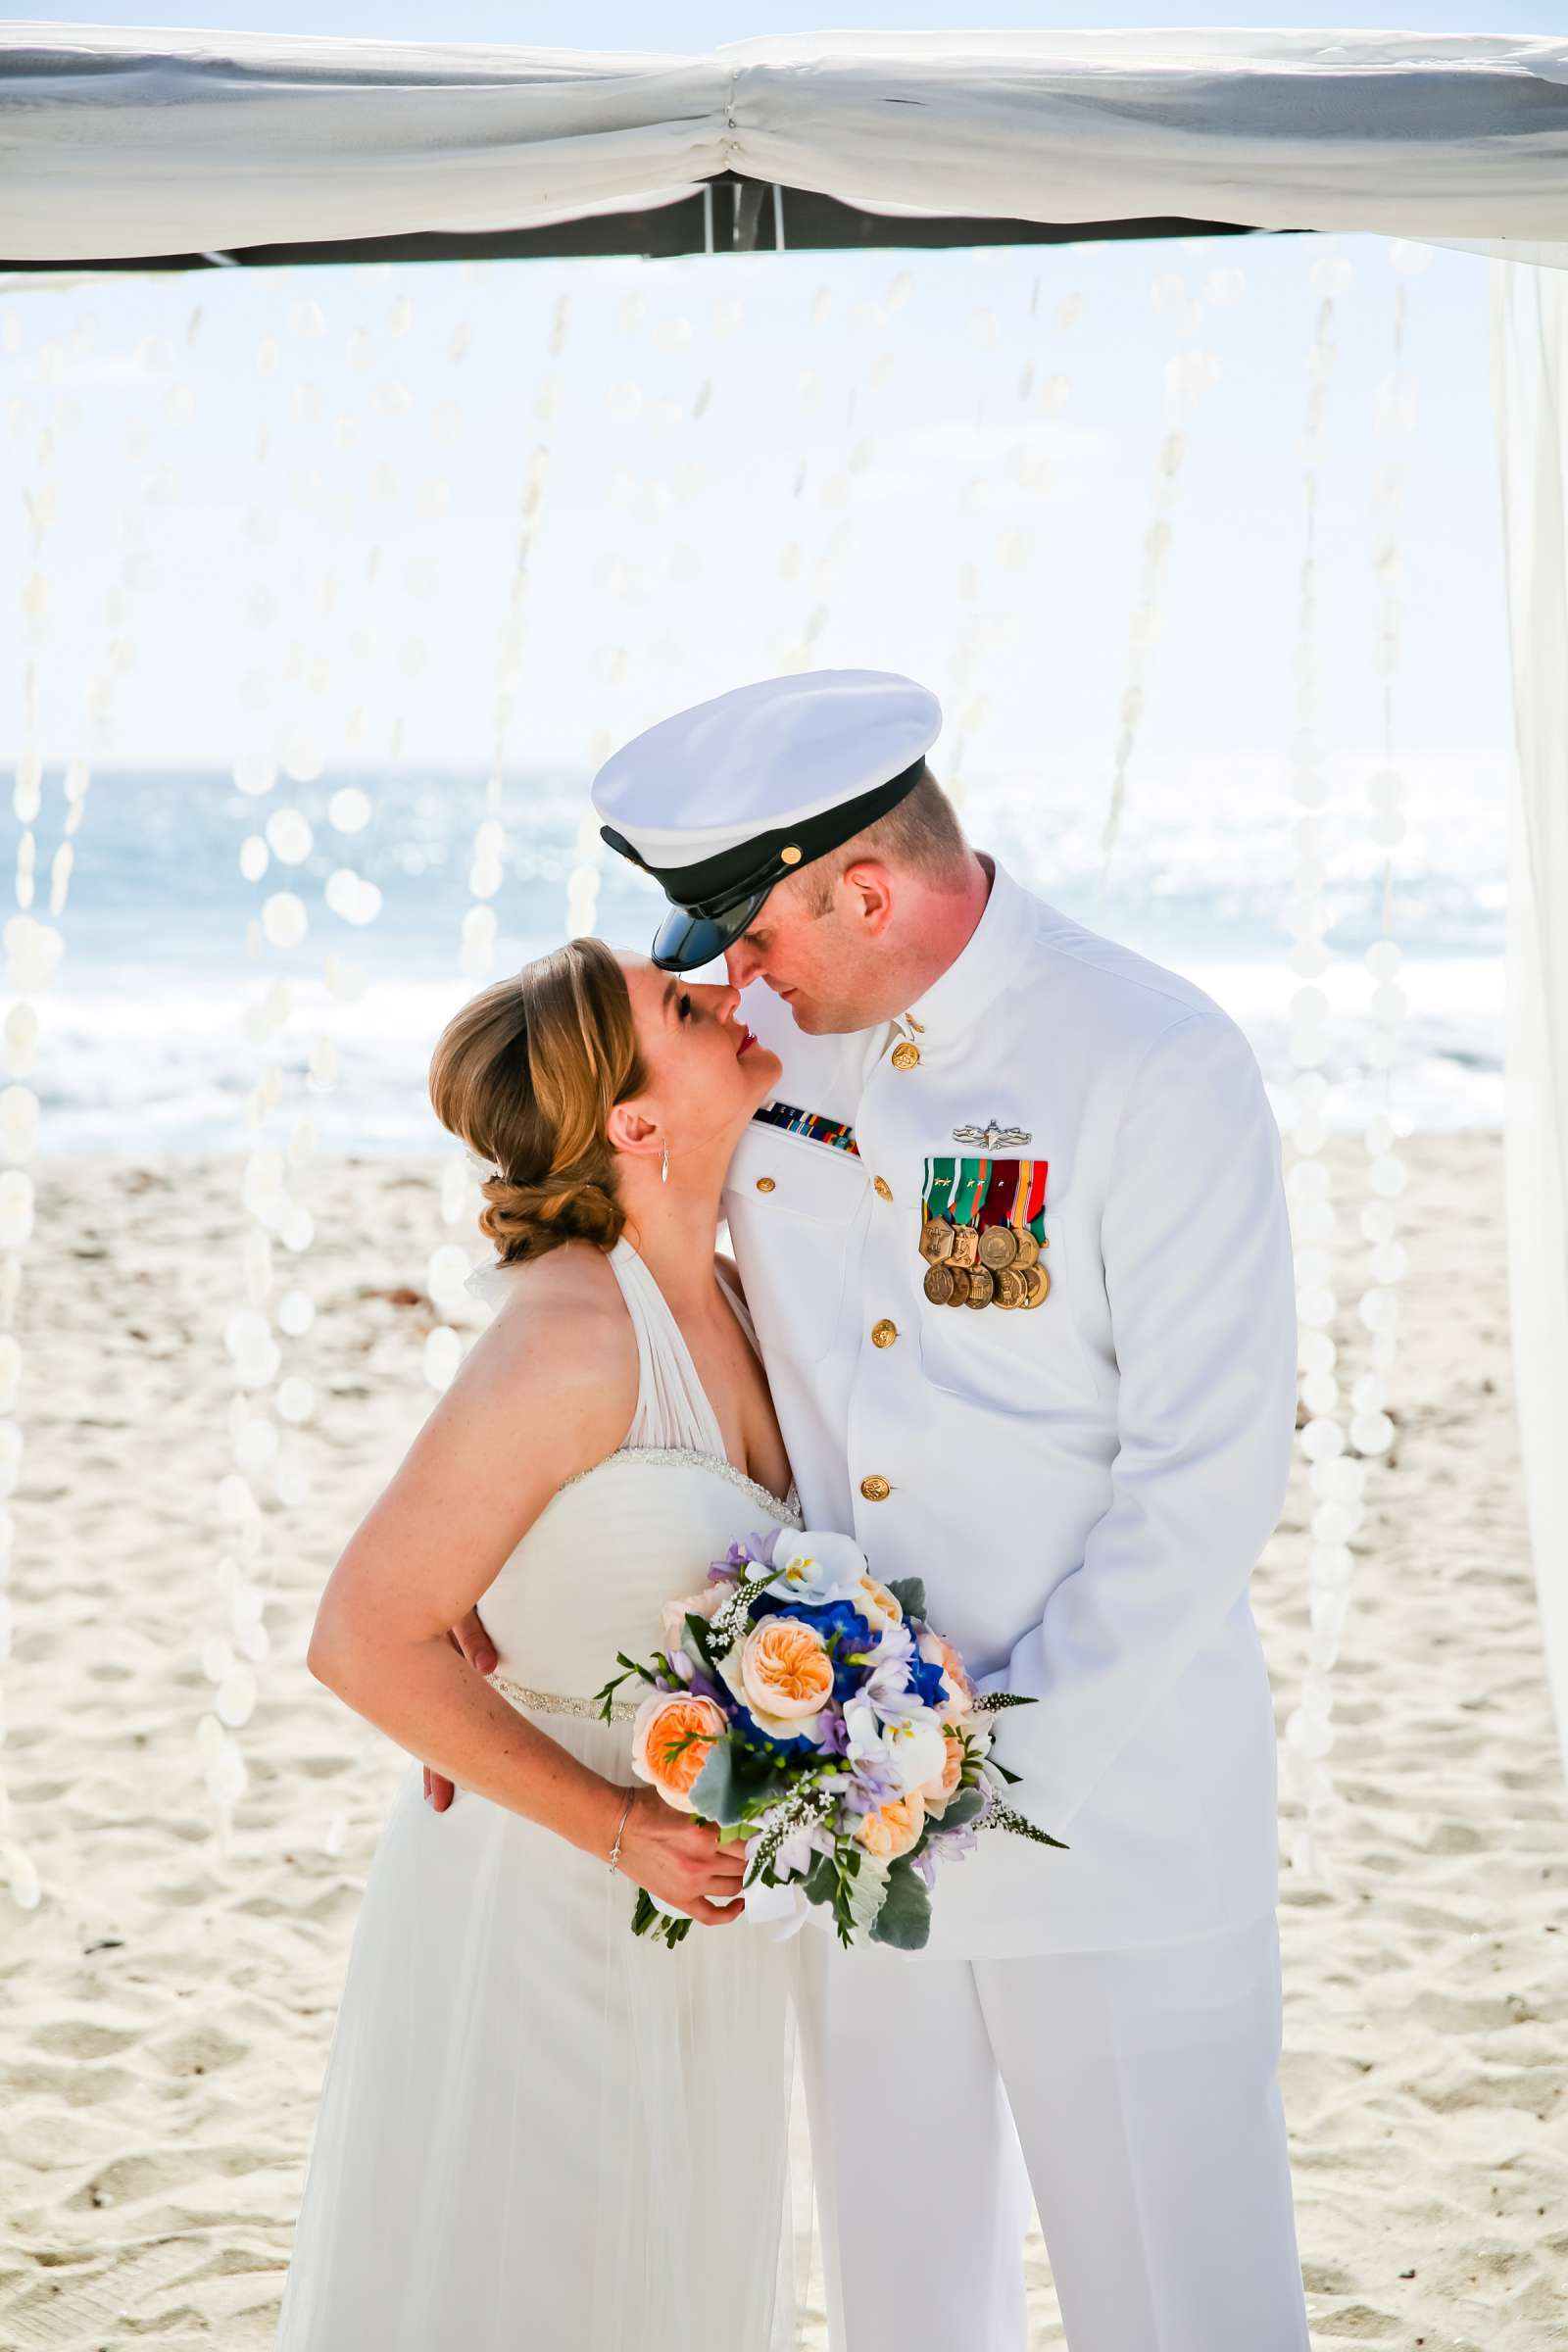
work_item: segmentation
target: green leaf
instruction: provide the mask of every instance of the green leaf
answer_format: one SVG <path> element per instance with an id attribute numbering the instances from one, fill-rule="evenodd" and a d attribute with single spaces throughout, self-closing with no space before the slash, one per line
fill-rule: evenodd
<path id="1" fill-rule="evenodd" d="M 904 1577 L 889 1582 L 886 1588 L 898 1600 L 906 1615 L 924 1620 L 926 1613 L 926 1597 L 924 1580 L 918 1577 Z"/>
<path id="2" fill-rule="evenodd" d="M 885 1899 L 891 1866 L 878 1858 L 863 1853 L 858 1858 L 848 1898 L 848 1906 L 855 1930 L 875 1933 L 874 1922 Z"/>
<path id="3" fill-rule="evenodd" d="M 690 1795 L 695 1812 L 706 1820 L 726 1827 L 738 1823 L 742 1817 L 750 1794 L 736 1774 L 734 1753 L 728 1740 L 719 1740 L 715 1743 L 691 1788 Z"/>
<path id="4" fill-rule="evenodd" d="M 716 1668 L 710 1650 L 709 1622 L 695 1613 L 686 1613 L 684 1620 L 685 1626 L 695 1644 L 698 1654 L 710 1673 L 716 1674 Z"/>
<path id="5" fill-rule="evenodd" d="M 802 1886 L 808 1900 L 818 1903 L 833 1901 L 838 1887 L 838 1875 L 832 1856 L 818 1853 L 814 1857 Z"/>
<path id="6" fill-rule="evenodd" d="M 924 1946 L 929 1936 L 931 1914 L 929 1891 L 906 1858 L 902 1858 L 888 1867 L 886 1895 L 870 1929 L 871 1939 L 901 1950 L 918 1950 Z"/>
<path id="7" fill-rule="evenodd" d="M 612 1710 L 615 1694 L 620 1686 L 635 1676 L 651 1684 L 656 1680 L 649 1667 L 616 1652 L 617 1661 L 626 1671 L 609 1681 L 593 1694 L 604 1720 L 608 1722 L 612 1720 Z"/>
<path id="8" fill-rule="evenodd" d="M 936 1834 L 961 1827 L 973 1821 L 982 1810 L 985 1802 L 985 1793 L 979 1787 L 968 1787 L 960 1789 L 947 1805 L 941 1815 L 932 1819 L 932 1828 Z"/>

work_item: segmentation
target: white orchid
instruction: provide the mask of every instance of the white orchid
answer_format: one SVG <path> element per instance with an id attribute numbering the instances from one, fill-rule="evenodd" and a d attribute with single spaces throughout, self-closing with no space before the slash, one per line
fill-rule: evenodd
<path id="1" fill-rule="evenodd" d="M 946 1737 L 944 1726 L 933 1712 L 906 1695 L 905 1704 L 897 1709 L 880 1707 L 870 1696 L 870 1686 L 844 1702 L 847 1753 L 852 1761 L 872 1760 L 884 1764 L 903 1792 L 912 1792 L 937 1777 L 943 1769 Z"/>
<path id="2" fill-rule="evenodd" d="M 866 1571 L 864 1554 L 852 1539 L 834 1531 L 783 1533 L 774 1551 L 774 1579 L 765 1590 L 781 1598 L 810 1606 L 837 1599 L 855 1599 Z"/>

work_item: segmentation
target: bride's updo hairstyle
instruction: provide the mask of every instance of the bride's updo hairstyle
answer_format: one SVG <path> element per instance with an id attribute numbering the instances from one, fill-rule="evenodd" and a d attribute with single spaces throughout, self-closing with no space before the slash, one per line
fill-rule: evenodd
<path id="1" fill-rule="evenodd" d="M 570 1240 L 587 1240 L 608 1251 L 619 1238 L 625 1220 L 614 1182 L 614 1154 L 606 1134 L 612 1106 L 644 1091 L 648 1083 L 624 975 L 610 949 L 594 938 L 577 938 L 477 995 L 448 1023 L 437 1044 L 429 1070 L 429 1099 L 441 1124 L 498 1172 L 481 1183 L 486 1204 L 478 1223 L 505 1262 L 532 1259 Z"/>

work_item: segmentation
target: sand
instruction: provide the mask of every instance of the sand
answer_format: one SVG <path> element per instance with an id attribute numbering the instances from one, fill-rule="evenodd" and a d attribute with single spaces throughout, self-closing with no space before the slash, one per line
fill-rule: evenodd
<path id="1" fill-rule="evenodd" d="M 319 1311 L 286 1362 L 316 1383 L 318 1409 L 298 1440 L 311 1499 L 269 1512 L 267 1656 L 256 1712 L 239 1736 L 253 1776 L 226 1847 L 216 1834 L 194 1734 L 209 1695 L 201 1645 L 225 1628 L 217 1482 L 228 1466 L 223 1321 L 243 1299 L 241 1210 L 234 1165 L 89 1163 L 42 1168 L 40 1223 L 21 1302 L 28 1450 L 17 1498 L 16 1650 L 6 1675 L 12 1805 L 44 1876 L 44 1902 L 25 1914 L 0 1900 L 0 2347 L 268 2346 L 271 2336 L 317 2091 L 364 1873 L 402 1757 L 313 1683 L 302 1662 L 317 1592 L 348 1533 L 392 1469 L 431 1399 L 420 1376 L 426 1256 L 445 1233 L 428 1165 L 321 1163 L 308 1182 L 318 1239 L 298 1269 Z M 1314 2342 L 1409 2352 L 1540 2352 L 1568 2340 L 1568 1826 L 1539 1650 L 1510 1404 L 1497 1139 L 1469 1136 L 1412 1141 L 1397 1446 L 1374 1478 L 1338 1674 L 1340 1817 L 1324 1830 L 1321 1876 L 1284 1895 L 1288 2104 Z M 1306 1643 L 1303 1467 L 1255 1584 L 1282 1724 L 1293 1703 Z M 1063 2341 L 1039 2245 L 1031 2257 L 1040 2346 Z"/>

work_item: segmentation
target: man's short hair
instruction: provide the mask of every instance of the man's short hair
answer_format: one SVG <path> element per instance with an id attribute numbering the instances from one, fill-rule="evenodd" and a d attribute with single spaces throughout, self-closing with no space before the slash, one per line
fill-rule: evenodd
<path id="1" fill-rule="evenodd" d="M 969 850 L 956 812 L 927 764 L 914 788 L 889 812 L 837 850 L 811 862 L 793 880 L 798 902 L 809 915 L 820 917 L 828 911 L 839 877 L 860 859 L 870 858 L 900 871 L 913 873 L 935 891 L 956 891 L 964 885 Z"/>

